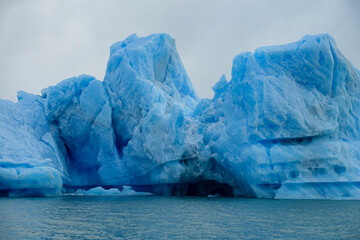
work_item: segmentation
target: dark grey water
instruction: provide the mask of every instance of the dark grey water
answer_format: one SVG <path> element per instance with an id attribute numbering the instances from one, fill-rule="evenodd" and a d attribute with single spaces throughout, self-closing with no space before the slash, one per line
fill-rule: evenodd
<path id="1" fill-rule="evenodd" d="M 0 198 L 0 239 L 360 239 L 360 201 L 329 201 L 267 200 L 232 198 L 169 197 L 146 196 L 136 197 L 104 196 L 65 196 L 56 198 Z"/>

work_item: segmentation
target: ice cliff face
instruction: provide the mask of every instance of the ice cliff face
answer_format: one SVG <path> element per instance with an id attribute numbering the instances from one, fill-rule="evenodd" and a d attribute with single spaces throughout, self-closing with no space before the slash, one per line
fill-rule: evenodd
<path id="1" fill-rule="evenodd" d="M 215 194 L 265 198 L 281 198 L 360 199 L 360 137 L 359 133 L 360 101 L 360 71 L 344 58 L 330 35 L 307 36 L 297 42 L 286 45 L 259 48 L 253 53 L 247 52 L 234 57 L 231 81 L 223 76 L 213 88 L 215 95 L 213 99 L 199 99 L 176 51 L 174 40 L 166 34 L 154 34 L 144 38 L 133 35 L 111 47 L 106 74 L 103 82 L 86 75 L 67 79 L 56 85 L 43 90 L 41 96 L 18 92 L 18 103 L 0 100 L 0 194 L 12 196 L 26 196 L 30 195 L 51 196 L 79 188 L 100 186 L 108 188 L 130 184 L 135 189 L 170 195 L 202 195 Z"/>
<path id="2" fill-rule="evenodd" d="M 253 53 L 242 53 L 234 58 L 231 81 L 227 82 L 224 77 L 214 86 L 215 96 L 212 100 L 203 100 L 197 108 L 196 113 L 208 128 L 204 138 L 212 150 L 213 156 L 237 181 L 245 186 L 240 189 L 240 194 L 253 197 L 288 198 L 360 198 L 359 185 L 359 113 L 359 72 L 338 50 L 332 37 L 328 35 L 317 36 L 307 36 L 298 42 L 286 45 L 260 48 Z"/>

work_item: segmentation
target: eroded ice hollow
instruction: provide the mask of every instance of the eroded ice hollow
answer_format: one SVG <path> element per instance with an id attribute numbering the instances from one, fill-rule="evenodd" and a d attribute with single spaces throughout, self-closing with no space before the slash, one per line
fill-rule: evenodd
<path id="1" fill-rule="evenodd" d="M 87 75 L 70 78 L 43 90 L 41 96 L 34 95 L 19 91 L 17 103 L 0 99 L 0 194 L 6 196 L 54 196 L 100 186 L 106 189 L 115 188 L 122 190 L 123 185 L 130 185 L 134 190 L 164 195 L 213 195 L 267 198 L 317 199 L 360 199 L 360 137 L 359 133 L 360 101 L 360 73 L 339 51 L 333 38 L 327 34 L 305 37 L 297 42 L 285 45 L 259 48 L 253 52 L 242 53 L 234 57 L 231 80 L 227 81 L 224 75 L 213 88 L 215 95 L 213 99 L 199 99 L 177 53 L 174 41 L 168 34 L 154 34 L 147 37 L 130 36 L 125 40 L 112 45 L 104 82 Z"/>

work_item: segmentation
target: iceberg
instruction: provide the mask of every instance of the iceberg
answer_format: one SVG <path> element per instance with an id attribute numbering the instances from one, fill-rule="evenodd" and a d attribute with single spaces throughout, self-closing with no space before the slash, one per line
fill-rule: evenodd
<path id="1" fill-rule="evenodd" d="M 130 36 L 126 39 L 112 45 L 104 79 L 100 81 L 91 76 L 83 75 L 67 79 L 42 91 L 40 96 L 18 91 L 18 102 L 0 100 L 0 196 L 57 196 L 74 190 L 83 195 L 132 194 L 139 192 L 149 192 L 160 195 L 236 196 L 258 198 L 295 199 L 360 199 L 360 71 L 344 57 L 330 34 L 309 35 L 296 42 L 285 45 L 264 47 L 235 56 L 230 81 L 223 75 L 213 87 L 214 95 L 213 99 L 200 99 L 195 91 L 177 52 L 174 40 L 167 34 L 153 34 L 146 37 Z"/>

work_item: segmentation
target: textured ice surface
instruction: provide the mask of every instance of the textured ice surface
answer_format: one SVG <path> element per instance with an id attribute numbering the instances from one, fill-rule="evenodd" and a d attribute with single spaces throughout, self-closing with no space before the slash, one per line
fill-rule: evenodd
<path id="1" fill-rule="evenodd" d="M 37 196 L 60 195 L 64 178 L 65 182 L 67 178 L 67 171 L 61 158 L 59 152 L 57 145 L 51 133 L 50 126 L 46 120 L 43 108 L 43 101 L 39 97 L 20 91 L 18 95 L 19 102 L 15 103 L 10 101 L 0 100 L 0 190 L 10 190 L 9 195 L 13 196 L 32 195 Z"/>
<path id="2" fill-rule="evenodd" d="M 360 199 L 360 86 L 360 72 L 339 51 L 332 37 L 327 34 L 305 37 L 297 42 L 285 45 L 259 48 L 253 52 L 241 53 L 234 58 L 230 82 L 223 75 L 213 89 L 215 94 L 213 99 L 199 99 L 177 53 L 174 41 L 168 34 L 154 34 L 143 38 L 133 35 L 111 46 L 105 78 L 103 82 L 86 75 L 67 79 L 42 91 L 42 97 L 19 91 L 17 103 L 0 99 L 0 194 L 12 196 L 43 196 L 60 195 L 65 187 L 75 188 L 98 186 L 106 187 L 128 185 L 165 195 L 200 195 L 204 196 L 229 195 L 264 198 L 279 198 Z M 85 193 L 107 194 L 119 191 L 96 187 Z"/>
<path id="3" fill-rule="evenodd" d="M 175 48 L 174 40 L 166 34 L 156 34 L 142 38 L 132 35 L 124 41 L 111 45 L 110 56 L 104 81 L 104 86 L 108 93 L 112 108 L 112 122 L 115 133 L 115 143 L 120 159 L 121 165 L 117 170 L 117 183 L 126 184 L 144 184 L 166 182 L 178 182 L 186 169 L 178 162 L 184 158 L 184 154 L 191 155 L 202 140 L 202 135 L 198 134 L 191 117 L 192 111 L 199 99 L 194 90 Z M 169 163 L 171 167 L 159 167 Z"/>
<path id="4" fill-rule="evenodd" d="M 117 177 L 113 175 L 119 167 L 119 157 L 115 145 L 115 138 L 113 129 L 112 112 L 110 104 L 105 90 L 102 83 L 93 77 L 85 75 L 67 79 L 52 87 L 42 90 L 42 97 L 44 104 L 44 111 L 62 157 L 65 161 L 69 170 L 72 185 L 93 185 L 110 182 Z"/>
<path id="5" fill-rule="evenodd" d="M 279 198 L 360 198 L 359 183 L 360 150 L 359 145 L 359 71 L 339 52 L 331 35 L 324 34 L 315 36 L 306 36 L 301 40 L 292 44 L 259 48 L 253 53 L 242 53 L 233 59 L 232 78 L 228 83 L 224 77 L 214 86 L 215 96 L 212 100 L 202 100 L 195 113 L 207 127 L 204 139 L 211 149 L 215 159 L 240 186 L 238 193 L 245 196 Z"/>

